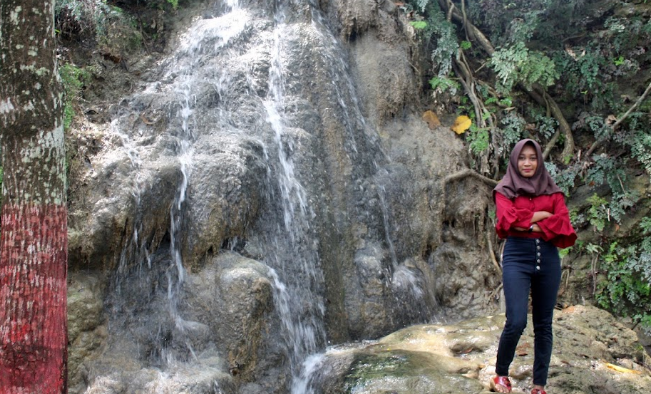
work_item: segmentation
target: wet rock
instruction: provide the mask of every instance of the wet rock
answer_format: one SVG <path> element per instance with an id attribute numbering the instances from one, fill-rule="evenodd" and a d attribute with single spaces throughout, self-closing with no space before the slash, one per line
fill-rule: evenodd
<path id="1" fill-rule="evenodd" d="M 83 382 L 88 380 L 88 365 L 101 354 L 101 349 L 105 342 L 107 336 L 106 325 L 106 318 L 104 314 L 102 296 L 103 292 L 102 283 L 97 273 L 91 274 L 84 274 L 72 272 L 68 278 L 68 295 L 67 299 L 68 317 L 68 339 L 69 343 L 68 362 L 69 380 L 72 384 L 69 388 L 70 393 L 83 392 L 84 387 Z"/>
<path id="2" fill-rule="evenodd" d="M 504 316 L 498 315 L 467 320 L 453 325 L 424 325 L 408 327 L 369 344 L 335 347 L 326 353 L 312 382 L 318 393 L 355 393 L 376 394 L 389 392 L 411 394 L 488 392 L 488 380 L 493 376 L 497 343 L 504 323 Z M 554 321 L 555 345 L 550 367 L 547 391 L 561 394 L 596 393 L 639 393 L 651 389 L 651 372 L 633 331 L 620 324 L 612 315 L 593 307 L 575 306 L 557 312 Z M 520 341 L 510 373 L 515 392 L 530 392 L 532 385 L 533 334 L 530 322 Z"/>

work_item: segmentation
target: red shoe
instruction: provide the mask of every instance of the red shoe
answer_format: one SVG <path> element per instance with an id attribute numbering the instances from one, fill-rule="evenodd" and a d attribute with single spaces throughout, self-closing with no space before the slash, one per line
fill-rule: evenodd
<path id="1" fill-rule="evenodd" d="M 497 390 L 497 386 L 501 386 L 505 388 L 506 389 L 505 393 L 511 393 L 512 389 L 512 386 L 510 381 L 508 377 L 504 376 L 496 376 L 490 380 L 490 387 L 491 391 L 497 392 L 501 392 Z M 532 391 L 532 394 L 538 394 L 538 393 L 533 393 Z M 539 393 L 541 394 L 547 394 L 543 392 L 544 393 Z"/>
<path id="2" fill-rule="evenodd" d="M 532 388 L 531 394 L 547 394 L 545 390 L 544 389 L 534 388 L 533 390 Z"/>

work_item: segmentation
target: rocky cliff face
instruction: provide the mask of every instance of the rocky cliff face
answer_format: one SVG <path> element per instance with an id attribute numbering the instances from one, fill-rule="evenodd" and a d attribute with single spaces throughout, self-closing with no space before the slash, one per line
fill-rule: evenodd
<path id="1" fill-rule="evenodd" d="M 103 104 L 103 116 L 78 122 L 72 133 L 80 159 L 71 166 L 70 225 L 70 391 L 80 393 L 162 392 L 179 393 L 300 393 L 312 391 L 306 360 L 324 351 L 326 345 L 379 337 L 411 324 L 472 317 L 499 309 L 494 292 L 500 282 L 491 260 L 487 235 L 490 188 L 471 177 L 445 182 L 445 177 L 467 167 L 468 158 L 461 139 L 448 129 L 451 120 L 432 130 L 420 117 L 418 60 L 419 51 L 407 22 L 390 1 L 216 2 L 186 11 L 163 58 L 138 60 L 129 68 L 134 92 Z"/>

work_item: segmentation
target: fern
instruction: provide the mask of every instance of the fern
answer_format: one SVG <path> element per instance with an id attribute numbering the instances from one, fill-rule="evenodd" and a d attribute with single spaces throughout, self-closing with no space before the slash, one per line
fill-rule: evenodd
<path id="1" fill-rule="evenodd" d="M 455 94 L 460 87 L 459 83 L 449 78 L 445 77 L 435 77 L 428 81 L 433 90 L 441 93 L 449 90 L 451 94 Z"/>
<path id="2" fill-rule="evenodd" d="M 554 61 L 543 54 L 539 52 L 530 52 L 523 42 L 519 42 L 509 47 L 494 52 L 489 63 L 496 73 L 499 81 L 497 90 L 502 93 L 509 93 L 514 85 L 518 83 L 523 83 L 529 90 L 535 82 L 547 86 L 554 84 L 559 75 L 556 70 Z"/>
<path id="3" fill-rule="evenodd" d="M 523 138 L 523 131 L 525 127 L 526 123 L 525 119 L 520 116 L 516 112 L 511 112 L 502 118 L 501 123 L 503 126 L 503 135 L 504 145 L 508 147 L 513 145 Z"/>
<path id="4" fill-rule="evenodd" d="M 467 137 L 471 151 L 476 155 L 478 155 L 485 151 L 489 148 L 489 139 L 490 137 L 487 128 L 476 128 L 474 124 L 470 128 Z"/>
<path id="5" fill-rule="evenodd" d="M 601 306 L 621 315 L 631 317 L 636 323 L 641 323 L 642 327 L 647 333 L 651 332 L 651 245 L 640 243 L 633 243 L 627 246 L 619 245 L 617 241 L 609 245 L 607 253 L 601 258 L 601 269 L 606 275 L 606 279 L 599 282 L 598 287 L 599 291 L 596 295 L 597 300 Z M 650 234 L 646 228 L 641 235 L 647 238 Z"/>
<path id="6" fill-rule="evenodd" d="M 415 0 L 416 6 L 419 9 L 421 13 L 425 12 L 427 5 L 428 7 L 429 1 L 430 0 Z"/>

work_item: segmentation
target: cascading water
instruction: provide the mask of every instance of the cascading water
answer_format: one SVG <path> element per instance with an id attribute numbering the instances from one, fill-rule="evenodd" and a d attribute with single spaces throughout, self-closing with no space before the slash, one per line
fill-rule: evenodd
<path id="1" fill-rule="evenodd" d="M 166 137 L 169 156 L 180 176 L 169 205 L 169 225 L 166 236 L 155 256 L 150 255 L 151 239 L 142 236 L 143 220 L 142 212 L 146 212 L 141 196 L 151 192 L 152 186 L 145 181 L 142 155 L 149 154 L 143 144 L 133 141 L 142 137 L 143 132 L 129 130 L 128 126 L 120 125 L 120 119 L 115 119 L 111 124 L 111 130 L 118 139 L 133 169 L 133 188 L 132 193 L 136 214 L 132 219 L 132 235 L 123 247 L 108 301 L 112 315 L 108 326 L 128 331 L 149 332 L 139 335 L 135 341 L 138 346 L 153 347 L 149 352 L 152 364 L 164 368 L 174 366 L 180 361 L 197 358 L 190 339 L 186 337 L 191 331 L 206 330 L 204 324 L 186 319 L 179 309 L 186 273 L 182 255 L 184 223 L 188 186 L 192 180 L 194 148 L 196 137 L 194 115 L 197 99 L 194 93 L 201 84 L 216 82 L 203 80 L 194 73 L 205 52 L 216 51 L 233 37 L 241 33 L 247 18 L 245 12 L 239 9 L 237 1 L 230 0 L 226 3 L 231 10 L 225 17 L 206 20 L 198 24 L 186 34 L 176 54 L 177 62 L 173 58 L 162 80 L 172 81 L 170 89 L 170 129 Z M 145 318 L 137 318 L 133 300 L 140 298 L 150 300 L 157 322 L 151 328 Z M 173 387 L 169 374 L 162 371 L 155 380 L 147 387 L 168 390 Z M 145 88 L 144 94 L 157 94 L 161 88 L 161 83 L 157 82 Z M 218 382 L 214 381 L 212 386 L 215 393 L 221 393 Z M 159 307 L 164 307 L 168 313 L 167 317 L 161 316 Z M 201 45 L 209 41 L 215 46 L 207 49 Z"/>
<path id="2" fill-rule="evenodd" d="M 419 286 L 400 265 L 392 237 L 389 197 L 376 175 L 384 158 L 377 133 L 365 120 L 343 50 L 314 3 L 297 1 L 277 2 L 266 11 L 242 9 L 236 1 L 230 0 L 221 5 L 219 17 L 207 13 L 195 20 L 170 58 L 163 60 L 159 81 L 148 84 L 113 125 L 132 168 L 135 212 L 130 238 L 123 249 L 110 302 L 111 328 L 122 324 L 130 342 L 122 348 L 134 348 L 145 375 L 154 367 L 158 375 L 147 387 L 175 387 L 173 371 L 208 358 L 210 367 L 223 370 L 211 375 L 205 392 L 221 393 L 215 377 L 224 370 L 231 373 L 219 382 L 237 379 L 240 358 L 255 364 L 258 354 L 242 356 L 237 347 L 227 348 L 221 342 L 232 333 L 213 334 L 220 329 L 209 314 L 221 308 L 237 314 L 242 304 L 218 306 L 208 312 L 188 303 L 188 290 L 195 273 L 185 267 L 203 264 L 216 272 L 214 281 L 206 285 L 211 291 L 226 281 L 219 271 L 229 269 L 209 259 L 229 248 L 240 255 L 241 274 L 254 259 L 273 290 L 273 317 L 268 317 L 266 305 L 259 308 L 267 329 L 280 338 L 283 355 L 274 359 L 284 377 L 279 386 L 296 394 L 311 394 L 310 375 L 317 369 L 326 349 L 326 288 L 323 261 L 323 233 L 333 234 L 331 242 L 337 242 L 337 230 L 324 230 L 324 211 L 335 208 L 341 211 L 330 214 L 346 225 L 354 220 L 346 217 L 350 208 L 358 221 L 371 230 L 390 258 L 378 252 L 384 287 L 394 273 L 407 286 Z M 184 261 L 185 254 L 209 226 L 187 235 L 194 221 L 250 208 L 236 204 L 247 196 L 237 193 L 237 187 L 225 188 L 197 215 L 199 184 L 218 189 L 225 184 L 240 186 L 249 179 L 251 161 L 266 169 L 259 179 L 253 176 L 262 205 L 244 231 L 225 235 L 198 253 L 204 261 Z M 351 171 L 339 179 L 342 205 L 326 205 L 329 174 L 310 162 L 328 155 L 319 141 L 329 121 L 340 158 Z M 305 98 L 305 79 L 296 79 L 297 57 L 315 55 L 310 72 L 328 82 L 320 97 Z M 133 123 L 152 102 L 170 113 L 160 131 L 150 127 L 131 129 Z M 149 160 L 165 161 L 163 168 L 173 167 L 173 181 L 160 189 L 146 179 L 156 179 L 145 163 Z M 210 166 L 213 155 L 246 168 L 240 172 L 207 171 L 201 166 Z M 152 219 L 144 216 L 152 199 L 164 200 L 166 218 L 151 225 Z M 254 153 L 239 162 L 235 148 L 252 145 Z M 166 235 L 148 235 L 160 221 L 167 224 Z M 216 225 L 227 226 L 238 217 L 234 214 Z M 196 297 L 191 300 L 209 304 L 213 300 Z M 217 291 L 200 294 L 209 297 L 221 295 Z M 365 197 L 375 200 L 375 205 L 360 201 Z M 314 154 L 309 150 L 316 146 L 324 151 Z M 237 202 L 226 198 L 236 194 Z"/>
<path id="3" fill-rule="evenodd" d="M 325 328 L 323 319 L 325 311 L 323 303 L 323 279 L 318 255 L 313 244 L 315 238 L 311 231 L 309 222 L 314 214 L 308 204 L 305 190 L 299 181 L 291 157 L 295 142 L 286 134 L 283 115 L 285 104 L 283 94 L 285 73 L 283 69 L 283 48 L 283 40 L 285 25 L 283 11 L 278 11 L 275 20 L 269 74 L 268 93 L 264 101 L 267 118 L 274 132 L 274 145 L 278 159 L 275 172 L 277 187 L 280 191 L 284 227 L 278 226 L 273 241 L 268 244 L 272 247 L 266 262 L 269 266 L 274 285 L 274 300 L 284 328 L 284 337 L 291 365 L 292 376 L 291 393 L 296 394 L 305 394 L 309 392 L 302 364 L 309 355 L 319 352 L 325 345 Z M 292 270 L 287 269 L 287 261 L 294 259 L 301 263 Z M 281 240 L 286 240 L 284 245 Z"/>

